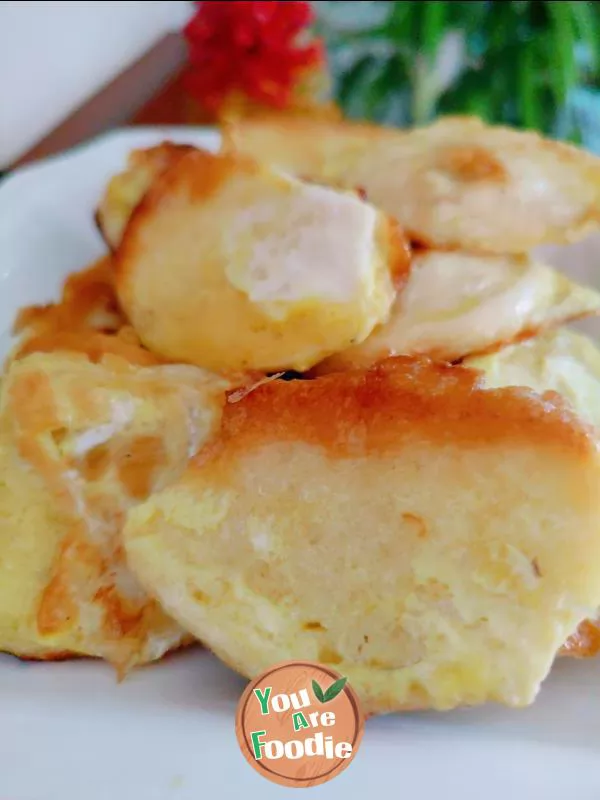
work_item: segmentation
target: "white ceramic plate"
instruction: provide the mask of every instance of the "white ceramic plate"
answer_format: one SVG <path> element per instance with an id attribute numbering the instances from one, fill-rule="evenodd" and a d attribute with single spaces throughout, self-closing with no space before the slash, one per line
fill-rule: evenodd
<path id="1" fill-rule="evenodd" d="M 91 661 L 50 664 L 23 663 L 8 656 L 0 656 L 0 800 L 205 800 L 289 797 L 290 790 L 271 785 L 247 765 L 236 744 L 233 719 L 244 682 L 202 649 L 194 649 L 133 673 L 120 685 L 109 666 Z M 388 798 L 414 800 L 565 800 L 598 800 L 600 796 L 600 662 L 580 662 L 561 659 L 533 707 L 519 711 L 492 707 L 445 713 L 408 714 L 369 720 L 360 753 L 346 772 L 313 792 L 322 798 Z M 0 183 L 0 332 L 3 351 L 9 343 L 8 331 L 18 306 L 54 299 L 65 276 L 99 256 L 104 249 L 92 221 L 92 210 L 108 177 L 123 165 L 128 150 L 167 138 L 218 146 L 215 132 L 189 129 L 139 129 L 113 133 L 64 156 L 24 169 Z M 600 270 L 594 269 L 599 240 L 551 256 L 581 279 L 600 284 Z"/>

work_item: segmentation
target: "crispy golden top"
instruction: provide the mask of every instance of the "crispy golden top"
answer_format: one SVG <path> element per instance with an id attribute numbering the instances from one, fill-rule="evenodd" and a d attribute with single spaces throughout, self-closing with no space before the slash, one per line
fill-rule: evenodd
<path id="1" fill-rule="evenodd" d="M 130 513 L 123 535 L 128 556 L 137 572 L 170 612 L 229 664 L 250 677 L 271 663 L 300 656 L 335 665 L 350 679 L 366 709 L 377 712 L 414 707 L 445 708 L 494 700 L 517 706 L 531 702 L 564 640 L 600 602 L 600 504 L 597 490 L 600 465 L 596 436 L 554 397 L 544 398 L 521 388 L 486 390 L 473 370 L 399 358 L 368 370 L 293 382 L 270 381 L 226 406 L 221 436 L 192 462 L 180 479 Z"/>
<path id="2" fill-rule="evenodd" d="M 544 399 L 527 389 L 509 388 L 486 390 L 479 372 L 461 367 L 433 363 L 428 360 L 399 357 L 384 361 L 368 370 L 325 376 L 309 381 L 272 381 L 247 394 L 240 402 L 227 404 L 223 420 L 222 437 L 242 451 L 256 441 L 301 441 L 325 448 L 341 458 L 358 454 L 392 454 L 405 440 L 417 435 L 433 440 L 459 440 L 466 446 L 471 442 L 485 440 L 532 440 L 544 446 L 566 447 L 582 454 L 595 452 L 596 444 L 590 428 L 576 417 L 558 394 Z"/>

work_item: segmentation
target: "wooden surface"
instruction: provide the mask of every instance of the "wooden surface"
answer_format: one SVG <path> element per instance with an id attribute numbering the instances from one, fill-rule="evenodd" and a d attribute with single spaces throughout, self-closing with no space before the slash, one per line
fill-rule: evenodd
<path id="1" fill-rule="evenodd" d="M 194 107 L 182 88 L 182 74 L 186 59 L 185 43 L 180 33 L 171 33 L 162 38 L 152 49 L 92 97 L 18 160 L 13 166 L 17 166 L 43 158 L 71 147 L 112 128 L 127 125 L 171 125 L 206 122 Z"/>

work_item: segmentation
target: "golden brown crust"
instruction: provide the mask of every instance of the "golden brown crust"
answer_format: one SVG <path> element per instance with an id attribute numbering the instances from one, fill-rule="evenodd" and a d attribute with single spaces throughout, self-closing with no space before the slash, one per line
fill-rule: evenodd
<path id="1" fill-rule="evenodd" d="M 70 274 L 65 280 L 59 301 L 51 304 L 27 306 L 19 310 L 13 325 L 13 334 L 20 334 L 33 332 L 39 335 L 44 333 L 65 330 L 93 329 L 107 331 L 117 330 L 124 323 L 124 318 L 119 308 L 114 286 L 114 273 L 112 257 L 106 256 L 77 272 Z"/>
<path id="2" fill-rule="evenodd" d="M 7 652 L 11 655 L 15 655 L 19 660 L 27 662 L 60 662 L 68 660 L 75 660 L 87 657 L 66 651 L 62 652 L 38 653 L 29 653 L 25 652 L 17 654 L 14 654 L 9 651 L 1 651 L 3 652 Z"/>
<path id="3" fill-rule="evenodd" d="M 438 167 L 453 177 L 464 182 L 473 182 L 483 180 L 501 184 L 507 184 L 508 176 L 503 164 L 482 146 L 464 145 L 449 148 L 441 153 L 438 162 Z"/>
<path id="4" fill-rule="evenodd" d="M 71 352 L 86 355 L 92 363 L 99 363 L 107 357 L 112 356 L 125 360 L 129 364 L 140 366 L 152 366 L 167 362 L 154 354 L 147 349 L 131 340 L 128 329 L 112 335 L 91 331 L 64 331 L 37 336 L 33 336 L 20 345 L 13 355 L 14 359 L 21 359 L 31 354 L 36 353 Z"/>
<path id="5" fill-rule="evenodd" d="M 485 390 L 475 370 L 398 357 L 368 370 L 304 381 L 271 381 L 227 406 L 219 439 L 192 462 L 183 477 L 130 514 L 123 536 L 129 560 L 138 575 L 170 612 L 232 667 L 251 678 L 269 664 L 302 654 L 339 667 L 352 683 L 367 711 L 383 712 L 411 708 L 447 708 L 496 700 L 513 706 L 531 703 L 564 639 L 599 602 L 598 443 L 591 430 L 565 410 L 556 396 L 544 398 L 522 389 Z"/>
<path id="6" fill-rule="evenodd" d="M 115 256 L 116 287 L 122 305 L 145 345 L 170 360 L 191 363 L 226 374 L 251 370 L 270 372 L 288 369 L 304 371 L 324 357 L 365 338 L 377 323 L 388 317 L 397 287 L 405 282 L 410 267 L 409 246 L 396 221 L 365 204 L 327 190 L 307 186 L 243 156 L 210 154 L 200 150 L 187 153 L 170 169 L 157 177 L 132 215 Z M 314 274 L 306 287 L 298 277 L 293 241 L 303 248 L 315 247 L 314 257 L 328 262 L 336 253 L 331 238 L 320 236 L 324 226 L 319 208 L 332 215 L 340 211 L 342 227 L 345 219 L 359 222 L 359 231 L 348 230 L 347 235 L 358 237 L 356 262 L 348 266 L 347 292 L 343 281 L 346 259 L 331 264 L 332 273 L 340 274 L 341 291 L 324 288 Z M 248 253 L 261 253 L 268 262 L 260 275 Z M 291 253 L 287 264 L 269 254 L 280 250 Z M 281 265 L 281 287 L 268 276 Z M 239 224 L 239 236 L 228 239 L 226 232 Z"/>
<path id="7" fill-rule="evenodd" d="M 389 454 L 404 445 L 404 439 L 417 434 L 431 440 L 458 440 L 466 444 L 475 441 L 535 440 L 541 445 L 567 447 L 581 453 L 592 452 L 595 447 L 591 428 L 578 421 L 558 396 L 544 401 L 528 390 L 512 388 L 483 391 L 479 373 L 474 370 L 405 357 L 396 357 L 382 362 L 367 371 L 356 370 L 339 375 L 324 376 L 311 381 L 276 381 L 263 385 L 245 396 L 241 402 L 227 405 L 222 424 L 223 441 L 234 441 L 242 451 L 257 441 L 301 441 L 325 448 L 342 458 L 359 452 L 365 454 Z"/>
<path id="8" fill-rule="evenodd" d="M 33 334 L 40 336 L 66 331 L 70 332 L 85 329 L 92 329 L 104 332 L 117 331 L 126 321 L 119 308 L 114 286 L 114 274 L 112 258 L 104 257 L 83 270 L 70 274 L 65 282 L 60 300 L 56 303 L 42 306 L 37 305 L 25 307 L 18 312 L 13 328 L 13 334 Z"/>
<path id="9" fill-rule="evenodd" d="M 578 658 L 586 658 L 596 656 L 600 651 L 600 620 L 595 620 L 589 619 L 581 623 L 578 628 L 576 633 L 571 636 L 558 653 L 562 656 L 568 656 Z"/>
<path id="10" fill-rule="evenodd" d="M 107 256 L 87 267 L 67 277 L 59 300 L 53 304 L 25 307 L 19 311 L 12 331 L 20 337 L 10 357 L 10 363 L 36 353 L 71 353 L 85 356 L 93 364 L 105 363 L 118 370 L 126 370 L 127 365 L 142 367 L 165 365 L 174 362 L 161 357 L 144 346 L 135 330 L 119 307 L 115 286 L 115 265 L 113 256 Z M 399 284 L 404 280 L 409 263 L 406 243 L 402 239 L 397 243 L 396 276 Z M 263 377 L 263 373 L 246 371 L 230 374 L 231 383 L 237 386 L 251 385 Z"/>
<path id="11" fill-rule="evenodd" d="M 109 576 L 124 560 L 124 555 L 112 546 L 107 532 L 101 547 L 90 539 L 89 518 L 82 517 L 78 492 L 69 487 L 64 477 L 64 469 L 77 470 L 77 461 L 62 460 L 43 443 L 49 432 L 58 445 L 64 428 L 64 418 L 57 405 L 55 392 L 48 374 L 34 371 L 9 385 L 8 407 L 14 418 L 16 443 L 21 456 L 43 479 L 72 522 L 62 541 L 52 569 L 52 577 L 41 593 L 36 618 L 37 628 L 41 637 L 68 636 L 70 631 L 85 629 L 86 622 L 81 618 L 83 597 L 77 594 L 81 587 L 99 587 L 90 600 L 102 615 L 102 634 L 113 661 L 120 670 L 136 659 L 135 648 L 142 651 L 148 637 L 162 631 L 173 637 L 174 626 L 156 602 L 143 595 L 129 598 L 119 591 Z M 167 453 L 161 453 L 158 460 L 151 460 L 147 451 L 145 463 L 130 457 L 139 439 L 123 452 L 117 465 L 119 476 L 126 494 L 135 502 L 150 494 L 151 486 L 150 478 L 167 464 Z M 96 411 L 93 392 L 82 388 L 79 398 L 78 412 L 93 419 Z M 91 494 L 88 511 L 102 525 L 102 504 L 94 505 Z M 123 523 L 124 515 L 115 496 L 114 525 L 118 529 Z M 123 384 L 127 385 L 125 374 Z"/>
<path id="12" fill-rule="evenodd" d="M 127 567 L 120 537 L 126 511 L 184 470 L 189 456 L 218 425 L 227 383 L 194 368 L 173 366 L 142 369 L 127 359 L 102 351 L 95 365 L 84 353 L 36 354 L 14 361 L 2 384 L 2 475 L 23 472 L 30 477 L 23 489 L 23 499 L 37 509 L 28 526 L 19 503 L 14 503 L 10 485 L 3 485 L 1 539 L 9 554 L 0 566 L 21 578 L 21 606 L 12 605 L 5 588 L 0 616 L 0 646 L 20 656 L 39 657 L 69 652 L 104 657 L 122 671 L 136 663 L 150 661 L 189 638 L 141 588 Z M 22 547 L 10 549 L 13 527 L 25 541 Z M 41 555 L 27 556 L 27 552 L 38 549 Z"/>
<path id="13" fill-rule="evenodd" d="M 111 180 L 95 214 L 96 225 L 111 250 L 117 247 L 130 215 L 142 198 L 154 179 L 172 166 L 189 151 L 194 149 L 192 145 L 178 144 L 169 141 L 165 141 L 151 148 L 132 151 L 129 156 L 126 170 L 116 176 Z"/>
<path id="14" fill-rule="evenodd" d="M 135 252 L 140 233 L 153 213 L 163 204 L 165 195 L 173 185 L 177 185 L 181 179 L 180 175 L 186 176 L 186 170 L 181 171 L 176 168 L 157 175 L 130 215 L 117 249 L 113 255 L 118 296 L 125 297 L 125 304 L 131 301 L 129 284 L 130 278 L 131 254 Z M 206 199 L 215 190 L 224 176 L 223 172 L 211 168 L 215 162 L 206 151 L 198 150 L 188 154 L 183 160 L 201 171 L 206 171 L 206 183 L 188 180 L 187 185 L 192 187 L 195 196 L 199 197 L 204 191 Z M 194 184 L 199 187 L 194 190 Z M 223 166 L 228 162 L 223 161 Z"/>
<path id="15" fill-rule="evenodd" d="M 114 265 L 112 257 L 106 256 L 88 267 L 67 277 L 58 302 L 42 306 L 36 305 L 22 308 L 17 315 L 12 332 L 20 337 L 17 345 L 11 355 L 11 360 L 21 359 L 33 353 L 72 352 L 86 355 L 92 363 L 99 363 L 107 356 L 117 357 L 137 366 L 152 366 L 165 362 L 144 347 L 119 306 L 114 283 Z"/>
<path id="16" fill-rule="evenodd" d="M 411 246 L 402 229 L 394 218 L 387 216 L 383 218 L 382 231 L 380 238 L 382 252 L 388 252 L 389 271 L 392 276 L 396 290 L 400 293 L 406 284 L 410 276 L 412 255 Z"/>
<path id="17" fill-rule="evenodd" d="M 26 662 L 58 662 L 91 658 L 95 657 L 71 652 L 70 651 L 41 653 L 24 651 L 16 654 L 17 659 Z M 175 646 L 162 656 L 163 661 L 173 654 L 186 647 L 199 644 L 191 635 L 189 636 L 183 636 L 180 644 Z M 8 651 L 1 651 L 6 652 L 11 655 L 16 655 Z M 123 677 L 122 673 L 119 677 Z"/>
<path id="18" fill-rule="evenodd" d="M 127 268 L 131 248 L 136 246 L 137 241 L 148 221 L 163 204 L 175 186 L 178 191 L 187 192 L 191 201 L 205 203 L 215 194 L 228 177 L 243 168 L 258 174 L 261 168 L 252 158 L 236 155 L 224 155 L 218 158 L 206 151 L 199 149 L 190 149 L 168 169 L 156 176 L 147 191 L 130 216 L 120 244 L 114 256 L 115 272 L 119 292 L 127 278 Z"/>

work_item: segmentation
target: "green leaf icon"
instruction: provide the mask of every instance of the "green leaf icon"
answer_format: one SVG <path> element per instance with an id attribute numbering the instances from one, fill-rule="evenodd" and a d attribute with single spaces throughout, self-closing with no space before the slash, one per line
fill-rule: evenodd
<path id="1" fill-rule="evenodd" d="M 324 695 L 324 700 L 321 702 L 328 702 L 332 700 L 340 694 L 344 687 L 347 681 L 347 677 L 342 677 L 334 682 L 326 691 Z"/>
<path id="2" fill-rule="evenodd" d="M 321 703 L 325 703 L 325 697 L 323 692 L 321 688 L 317 682 L 313 678 L 312 685 L 313 691 L 316 697 Z"/>

